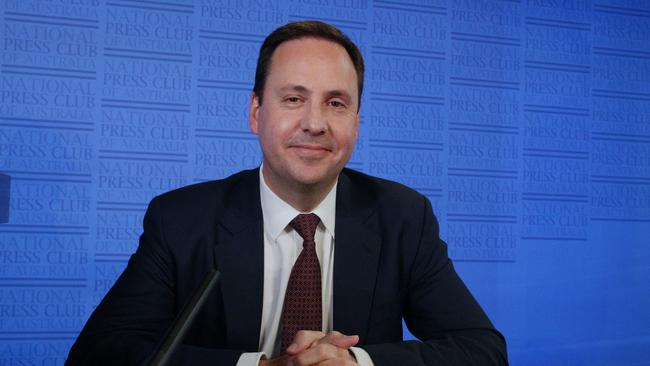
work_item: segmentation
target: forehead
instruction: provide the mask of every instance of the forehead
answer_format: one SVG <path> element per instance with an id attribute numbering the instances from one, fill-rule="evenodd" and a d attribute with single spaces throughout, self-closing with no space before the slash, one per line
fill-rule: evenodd
<path id="1" fill-rule="evenodd" d="M 333 41 L 322 38 L 308 36 L 289 40 L 281 43 L 272 54 L 271 61 L 282 57 L 282 55 L 287 53 L 291 54 L 295 52 L 307 57 L 318 54 L 335 54 L 340 57 L 346 58 L 352 65 L 352 61 L 343 46 Z"/>
<path id="2" fill-rule="evenodd" d="M 270 65 L 267 83 L 282 83 L 289 82 L 301 84 L 318 81 L 342 84 L 338 87 L 346 85 L 356 86 L 357 80 L 356 70 L 350 57 L 344 47 L 334 42 L 319 38 L 305 37 L 281 43 L 272 55 Z"/>

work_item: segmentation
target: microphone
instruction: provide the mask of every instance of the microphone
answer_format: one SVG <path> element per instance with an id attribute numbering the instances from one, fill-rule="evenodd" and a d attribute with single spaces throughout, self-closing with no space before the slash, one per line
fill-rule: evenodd
<path id="1" fill-rule="evenodd" d="M 202 283 L 195 291 L 190 301 L 186 303 L 180 313 L 169 328 L 162 341 L 158 347 L 154 357 L 148 364 L 150 366 L 162 366 L 167 365 L 173 353 L 189 328 L 201 308 L 205 302 L 209 294 L 218 282 L 221 273 L 216 269 L 212 269 L 204 278 Z"/>

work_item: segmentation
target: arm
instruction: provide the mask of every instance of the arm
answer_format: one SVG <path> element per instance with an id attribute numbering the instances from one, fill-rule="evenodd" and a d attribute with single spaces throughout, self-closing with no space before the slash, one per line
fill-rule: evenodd
<path id="1" fill-rule="evenodd" d="M 418 365 L 508 365 L 504 339 L 494 328 L 480 307 L 459 278 L 447 256 L 446 244 L 439 239 L 439 230 L 428 200 L 420 196 L 420 202 L 406 204 L 412 208 L 404 215 L 395 215 L 396 210 L 390 211 L 390 219 L 403 222 L 401 225 L 383 225 L 385 238 L 399 238 L 395 240 L 386 239 L 379 269 L 367 337 L 359 347 L 367 351 L 374 365 L 399 365 L 403 366 Z M 298 354 L 298 359 L 304 358 L 307 364 L 314 359 L 307 357 L 311 349 L 321 355 L 328 355 L 332 347 L 320 347 L 328 338 L 313 334 L 320 342 L 302 341 L 298 339 L 293 342 L 302 345 L 296 349 L 290 348 L 286 351 L 305 352 Z M 401 341 L 401 320 L 403 316 L 409 327 L 421 341 Z M 338 345 L 334 342 L 328 342 L 341 349 L 331 351 L 341 356 L 346 356 L 345 349 L 354 344 Z M 353 309 L 348 309 L 352 314 L 356 314 Z M 341 333 L 333 332 L 334 336 Z"/>
<path id="2" fill-rule="evenodd" d="M 183 304 L 178 301 L 176 295 L 176 262 L 163 233 L 164 224 L 160 214 L 159 199 L 153 199 L 144 218 L 144 230 L 137 251 L 131 258 L 125 270 L 91 316 L 71 350 L 66 365 L 139 365 L 150 355 Z M 212 365 L 235 365 L 242 351 L 182 345 L 177 350 L 171 364 Z"/>
<path id="3" fill-rule="evenodd" d="M 403 307 L 403 316 L 410 330 L 421 341 L 361 345 L 370 355 L 375 365 L 507 365 L 506 347 L 504 338 L 493 326 L 481 308 L 456 273 L 451 262 L 448 258 L 446 244 L 439 239 L 439 227 L 427 198 L 421 198 L 425 202 L 421 205 L 423 212 L 418 220 L 419 232 L 417 236 L 411 236 L 407 238 L 418 243 L 408 271 L 408 276 Z"/>

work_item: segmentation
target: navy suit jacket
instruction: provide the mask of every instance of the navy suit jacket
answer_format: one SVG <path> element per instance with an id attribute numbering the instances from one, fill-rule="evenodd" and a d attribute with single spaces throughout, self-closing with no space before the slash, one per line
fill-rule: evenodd
<path id="1" fill-rule="evenodd" d="M 263 274 L 263 223 L 259 190 L 259 169 L 241 172 L 225 179 L 190 186 L 166 193 L 152 200 L 144 219 L 144 229 L 139 246 L 122 275 L 93 313 L 70 352 L 66 365 L 116 365 L 139 364 L 148 356 L 183 305 L 215 262 L 222 275 L 218 288 L 213 292 L 174 357 L 174 364 L 201 365 L 235 365 L 241 353 L 257 351 L 261 322 Z M 335 254 L 333 280 L 333 328 L 347 335 L 360 335 L 359 345 L 369 353 L 376 365 L 507 365 L 505 342 L 457 275 L 447 255 L 446 244 L 439 239 L 439 228 L 428 200 L 417 192 L 398 184 L 344 169 L 339 178 L 336 205 Z M 402 317 L 413 334 L 422 341 L 402 341 Z"/>

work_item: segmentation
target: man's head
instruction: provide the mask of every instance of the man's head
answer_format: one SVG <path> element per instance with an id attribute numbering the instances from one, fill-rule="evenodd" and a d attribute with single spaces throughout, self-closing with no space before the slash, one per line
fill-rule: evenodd
<path id="1" fill-rule="evenodd" d="M 260 49 L 256 69 L 255 82 L 253 90 L 262 104 L 265 83 L 270 69 L 272 56 L 279 45 L 285 42 L 301 38 L 317 38 L 331 41 L 338 44 L 346 50 L 354 66 L 356 72 L 359 100 L 358 99 L 359 106 L 364 84 L 364 62 L 363 57 L 358 47 L 342 32 L 338 28 L 322 22 L 316 21 L 301 21 L 287 24 L 276 29 L 266 38 Z"/>
<path id="2" fill-rule="evenodd" d="M 264 157 L 263 176 L 271 189 L 290 204 L 304 206 L 300 200 L 319 197 L 331 187 L 351 155 L 358 136 L 360 88 L 359 67 L 363 73 L 363 64 L 360 53 L 356 63 L 345 46 L 330 35 L 343 36 L 338 30 L 322 23 L 302 22 L 289 24 L 273 32 L 265 42 L 260 53 L 260 59 L 268 58 L 258 63 L 258 76 L 260 80 L 251 96 L 249 115 L 250 128 L 258 136 Z M 313 29 L 329 31 L 325 36 L 313 33 Z M 294 29 L 309 29 L 311 33 L 298 32 Z M 302 192 L 300 199 L 294 197 Z"/>

